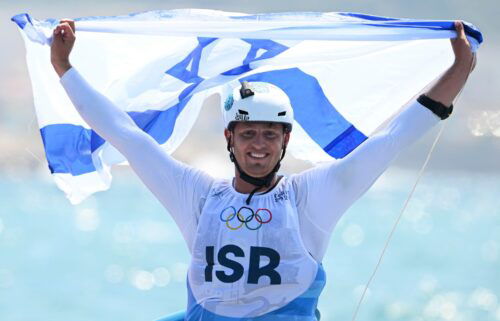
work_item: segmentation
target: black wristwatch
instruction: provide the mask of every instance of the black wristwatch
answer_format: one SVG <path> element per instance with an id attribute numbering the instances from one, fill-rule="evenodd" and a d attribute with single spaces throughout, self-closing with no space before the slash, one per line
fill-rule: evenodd
<path id="1" fill-rule="evenodd" d="M 436 115 L 443 120 L 449 117 L 453 110 L 453 103 L 452 105 L 448 107 L 443 104 L 432 99 L 423 94 L 418 97 L 417 101 L 424 106 L 430 110 Z"/>

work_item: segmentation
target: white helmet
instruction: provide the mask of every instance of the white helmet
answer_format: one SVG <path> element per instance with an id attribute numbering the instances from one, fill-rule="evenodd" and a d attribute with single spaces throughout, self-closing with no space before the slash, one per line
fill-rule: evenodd
<path id="1" fill-rule="evenodd" d="M 231 129 L 235 122 L 243 122 L 247 121 L 254 122 L 269 122 L 284 123 L 286 131 L 291 131 L 294 119 L 293 112 L 290 101 L 286 93 L 278 87 L 270 83 L 264 82 L 248 82 L 244 81 L 240 88 L 232 86 L 226 87 L 226 95 L 221 99 L 224 122 L 226 128 Z"/>

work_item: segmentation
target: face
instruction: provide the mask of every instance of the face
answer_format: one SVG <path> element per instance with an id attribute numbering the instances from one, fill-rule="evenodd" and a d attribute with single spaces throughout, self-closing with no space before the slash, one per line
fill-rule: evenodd
<path id="1" fill-rule="evenodd" d="M 233 133 L 226 129 L 225 130 L 226 139 L 231 141 L 231 145 L 236 159 L 242 170 L 251 176 L 258 177 L 263 177 L 270 173 L 280 158 L 283 146 L 288 144 L 290 133 L 284 133 L 283 124 L 259 122 L 238 122 L 234 128 Z"/>

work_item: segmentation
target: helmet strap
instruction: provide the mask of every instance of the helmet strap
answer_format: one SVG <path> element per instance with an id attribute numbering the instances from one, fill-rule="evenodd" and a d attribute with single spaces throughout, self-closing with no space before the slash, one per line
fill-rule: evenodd
<path id="1" fill-rule="evenodd" d="M 253 196 L 257 191 L 263 187 L 269 187 L 271 184 L 275 176 L 281 165 L 280 162 L 284 158 L 286 150 L 286 145 L 283 143 L 282 154 L 279 160 L 273 169 L 270 173 L 263 177 L 254 177 L 249 175 L 243 171 L 239 165 L 233 152 L 230 145 L 231 138 L 229 138 L 227 146 L 229 153 L 230 160 L 234 163 L 237 170 L 241 179 L 250 184 L 251 184 L 257 187 L 249 194 L 245 204 L 249 205 L 251 200 Z M 234 134 L 234 132 L 231 133 Z"/>

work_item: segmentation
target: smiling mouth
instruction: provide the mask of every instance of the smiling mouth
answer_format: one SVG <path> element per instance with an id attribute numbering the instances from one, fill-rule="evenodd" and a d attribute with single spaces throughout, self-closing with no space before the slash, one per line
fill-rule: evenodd
<path id="1" fill-rule="evenodd" d="M 262 159 L 266 158 L 269 154 L 265 153 L 258 153 L 250 152 L 246 154 L 248 155 L 248 156 L 254 159 Z"/>

